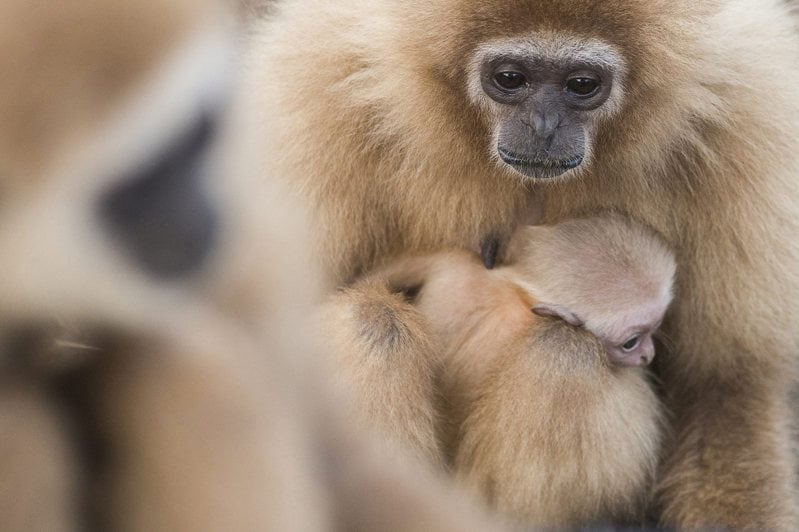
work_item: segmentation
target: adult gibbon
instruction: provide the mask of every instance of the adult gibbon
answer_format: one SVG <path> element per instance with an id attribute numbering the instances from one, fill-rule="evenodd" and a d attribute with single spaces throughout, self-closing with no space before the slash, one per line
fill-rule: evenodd
<path id="1" fill-rule="evenodd" d="M 261 26 L 251 64 L 251 90 L 259 92 L 261 118 L 269 127 L 261 147 L 278 155 L 271 169 L 312 203 L 319 260 L 333 285 L 345 284 L 398 254 L 454 247 L 483 251 L 488 266 L 531 205 L 539 205 L 546 223 L 609 209 L 638 220 L 660 232 L 677 253 L 677 300 L 663 327 L 675 344 L 657 363 L 675 433 L 659 474 L 659 513 L 662 524 L 691 527 L 716 526 L 792 529 L 797 526 L 790 445 L 788 396 L 799 342 L 799 249 L 794 243 L 799 232 L 799 132 L 796 90 L 799 43 L 786 5 L 776 0 L 665 1 L 609 0 L 542 1 L 382 0 L 376 2 L 288 0 Z M 376 357 L 386 369 L 359 383 L 365 402 L 379 397 L 393 357 L 404 362 L 428 344 L 424 323 L 401 319 L 408 309 L 402 298 L 386 299 L 386 287 L 371 289 L 381 311 L 369 310 L 369 292 L 339 296 L 340 315 L 354 348 L 345 356 L 373 370 Z M 417 385 L 411 398 L 397 392 L 387 405 L 418 399 Z M 397 432 L 418 430 L 420 426 L 395 426 Z"/>

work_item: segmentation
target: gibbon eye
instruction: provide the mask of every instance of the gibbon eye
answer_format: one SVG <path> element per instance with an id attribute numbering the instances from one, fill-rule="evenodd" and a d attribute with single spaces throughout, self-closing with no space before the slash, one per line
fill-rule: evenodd
<path id="1" fill-rule="evenodd" d="M 641 335 L 635 335 L 627 340 L 621 347 L 624 352 L 630 352 L 634 350 L 640 344 Z"/>
<path id="2" fill-rule="evenodd" d="M 598 92 L 600 87 L 600 82 L 594 78 L 583 76 L 579 76 L 568 79 L 566 83 L 566 90 L 578 96 L 583 98 L 592 96 Z"/>
<path id="3" fill-rule="evenodd" d="M 494 79 L 495 83 L 502 89 L 507 90 L 514 90 L 523 86 L 527 83 L 527 79 L 524 74 L 516 71 L 503 71 L 495 74 Z"/>

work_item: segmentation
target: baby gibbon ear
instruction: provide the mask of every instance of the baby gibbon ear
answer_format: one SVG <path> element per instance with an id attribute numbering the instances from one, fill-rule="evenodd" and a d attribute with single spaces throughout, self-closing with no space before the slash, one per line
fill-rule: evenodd
<path id="1" fill-rule="evenodd" d="M 539 303 L 532 308 L 532 312 L 538 316 L 559 318 L 571 325 L 577 327 L 582 327 L 585 322 L 569 309 L 560 305 L 545 303 Z"/>

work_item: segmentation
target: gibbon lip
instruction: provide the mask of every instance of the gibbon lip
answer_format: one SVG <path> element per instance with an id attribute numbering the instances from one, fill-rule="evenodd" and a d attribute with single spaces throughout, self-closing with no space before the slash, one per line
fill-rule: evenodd
<path id="1" fill-rule="evenodd" d="M 533 160 L 517 155 L 502 148 L 498 148 L 498 152 L 502 160 L 508 164 L 519 170 L 526 175 L 530 175 L 534 177 L 554 177 L 577 167 L 583 162 L 584 156 L 580 155 L 564 159 L 545 159 Z"/>

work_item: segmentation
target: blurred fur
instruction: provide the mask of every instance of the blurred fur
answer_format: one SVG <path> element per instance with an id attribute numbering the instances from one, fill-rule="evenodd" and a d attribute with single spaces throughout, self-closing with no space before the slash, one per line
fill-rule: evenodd
<path id="1" fill-rule="evenodd" d="M 50 3 L 11 0 L 0 7 L 0 65 L 5 75 L 0 87 L 0 273 L 0 519 L 5 530 L 432 530 L 486 530 L 495 527 L 437 478 L 419 472 L 395 456 L 386 460 L 377 439 L 352 428 L 345 419 L 344 399 L 325 389 L 325 361 L 307 324 L 318 290 L 305 250 L 304 212 L 274 181 L 252 182 L 252 168 L 261 168 L 250 141 L 247 99 L 230 98 L 226 52 L 233 19 L 215 3 L 175 0 L 137 4 L 123 1 Z M 167 148 L 194 118 L 204 111 L 226 111 L 201 169 L 221 178 L 205 183 L 224 216 L 224 231 L 210 263 L 192 275 L 169 281 L 149 277 L 100 226 L 97 200 Z"/>
<path id="2" fill-rule="evenodd" d="M 78 530 L 80 473 L 75 462 L 75 449 L 67 435 L 68 429 L 62 417 L 45 392 L 19 375 L 4 375 L 0 389 L 0 455 L 2 459 L 2 472 L 0 476 L 0 515 L 5 529 L 12 531 L 35 530 L 67 531 Z"/>
<path id="3" fill-rule="evenodd" d="M 0 248 L 7 259 L 2 267 L 0 325 L 3 354 L 1 405 L 3 437 L 1 518 L 7 530 L 152 529 L 321 529 L 326 519 L 320 486 L 310 481 L 309 429 L 300 429 L 308 418 L 275 405 L 291 404 L 290 393 L 279 385 L 269 385 L 262 352 L 283 349 L 267 341 L 256 347 L 247 334 L 230 325 L 197 296 L 214 281 L 211 269 L 200 279 L 166 285 L 151 279 L 125 258 L 101 230 L 94 209 L 103 192 L 161 150 L 203 104 L 204 90 L 196 85 L 180 96 L 183 105 L 171 100 L 183 81 L 170 78 L 172 67 L 186 75 L 183 49 L 190 43 L 202 53 L 224 41 L 226 14 L 212 3 L 169 1 L 133 5 L 128 2 L 11 2 L 3 5 L 0 62 L 5 75 L 0 92 L 0 137 L 2 205 L 0 212 Z M 194 59 L 210 71 L 219 64 L 208 57 Z"/>
<path id="4" fill-rule="evenodd" d="M 271 168 L 311 203 L 318 258 L 333 285 L 346 283 L 396 254 L 452 247 L 477 250 L 485 238 L 507 238 L 531 198 L 545 205 L 545 221 L 553 222 L 609 208 L 653 227 L 675 248 L 678 260 L 677 290 L 682 296 L 664 329 L 674 342 L 674 351 L 662 357 L 658 368 L 674 418 L 674 433 L 660 475 L 658 500 L 663 524 L 690 527 L 717 526 L 793 529 L 797 526 L 787 395 L 794 376 L 799 310 L 799 252 L 793 244 L 799 231 L 796 96 L 797 34 L 786 4 L 780 1 L 730 0 L 716 2 L 605 0 L 479 2 L 475 0 L 382 1 L 365 6 L 353 1 L 324 3 L 300 0 L 283 2 L 255 39 L 260 47 L 250 67 L 263 118 L 273 129 L 263 140 L 264 149 L 279 153 Z M 549 183 L 527 183 L 492 155 L 490 117 L 469 99 L 467 83 L 471 59 L 481 42 L 540 33 L 602 39 L 613 44 L 623 57 L 627 73 L 621 111 L 597 127 L 592 159 L 569 178 Z M 427 349 L 423 329 L 404 336 L 402 352 Z M 377 376 L 364 386 L 364 396 L 373 399 L 384 386 Z M 398 300 L 379 315 L 403 316 L 405 303 Z M 350 333 L 384 326 L 382 320 L 370 318 Z M 353 353 L 367 365 L 379 354 Z"/>

